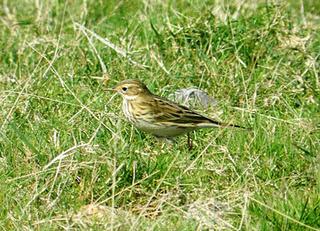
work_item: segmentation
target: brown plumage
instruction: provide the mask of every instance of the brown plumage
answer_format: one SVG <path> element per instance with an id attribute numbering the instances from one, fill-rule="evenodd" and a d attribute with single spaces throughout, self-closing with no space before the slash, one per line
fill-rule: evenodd
<path id="1" fill-rule="evenodd" d="M 114 88 L 115 91 L 122 95 L 123 99 L 123 111 L 127 119 L 134 125 L 141 130 L 152 134 L 158 137 L 162 137 L 169 138 L 181 135 L 200 128 L 225 127 L 231 127 L 244 128 L 238 125 L 222 123 L 201 115 L 197 112 L 193 111 L 186 107 L 153 94 L 148 89 L 145 84 L 138 80 L 126 80 L 117 84 Z"/>

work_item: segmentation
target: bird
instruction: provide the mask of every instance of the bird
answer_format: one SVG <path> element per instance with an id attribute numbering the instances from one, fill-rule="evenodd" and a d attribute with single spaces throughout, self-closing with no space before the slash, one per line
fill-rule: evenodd
<path id="1" fill-rule="evenodd" d="M 203 128 L 226 127 L 245 128 L 239 125 L 223 123 L 202 115 L 184 106 L 152 93 L 142 81 L 135 79 L 128 79 L 118 83 L 112 90 L 121 95 L 123 99 L 122 108 L 124 114 L 127 120 L 141 131 L 151 134 L 159 138 L 171 139 L 181 135 L 188 134 L 188 141 L 189 149 L 192 149 L 192 142 L 189 135 L 192 131 Z"/>

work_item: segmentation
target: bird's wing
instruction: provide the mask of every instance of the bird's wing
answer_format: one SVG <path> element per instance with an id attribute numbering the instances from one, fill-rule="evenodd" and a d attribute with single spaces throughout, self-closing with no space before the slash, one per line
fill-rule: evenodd
<path id="1" fill-rule="evenodd" d="M 159 97 L 155 97 L 154 105 L 155 105 L 154 109 L 156 110 L 154 114 L 155 120 L 164 123 L 176 124 L 180 126 L 187 127 L 202 127 L 227 126 L 223 124 L 214 120 L 201 115 L 193 111 L 186 107 L 167 100 Z"/>

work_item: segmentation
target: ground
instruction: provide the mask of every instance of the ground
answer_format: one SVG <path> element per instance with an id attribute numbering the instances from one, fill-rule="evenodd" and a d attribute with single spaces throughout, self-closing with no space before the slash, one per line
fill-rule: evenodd
<path id="1" fill-rule="evenodd" d="M 121 1 L 50 1 L 2 0 L 0 12 L 0 47 L 1 51 L 0 80 L 1 109 L 0 114 L 0 227 L 4 230 L 59 230 L 63 229 L 98 230 L 298 230 L 320 230 L 320 85 L 319 74 L 320 34 L 320 2 L 315 0 L 288 1 L 280 3 L 276 1 L 238 1 L 206 0 L 173 1 L 149 0 Z M 206 108 L 195 105 L 194 109 L 203 114 L 222 121 L 252 128 L 248 130 L 230 128 L 201 130 L 192 134 L 193 150 L 188 149 L 186 137 L 179 138 L 171 145 L 139 131 L 126 122 L 121 110 L 121 97 L 106 90 L 120 81 L 129 78 L 141 79 L 156 94 L 167 97 L 179 89 L 193 87 L 200 89 L 215 99 L 217 105 Z"/>

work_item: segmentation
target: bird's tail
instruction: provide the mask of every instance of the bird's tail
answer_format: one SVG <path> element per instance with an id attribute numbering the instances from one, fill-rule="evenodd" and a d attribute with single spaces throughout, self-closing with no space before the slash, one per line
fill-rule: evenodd
<path id="1" fill-rule="evenodd" d="M 208 121 L 209 122 L 204 123 L 200 124 L 202 125 L 198 124 L 202 127 L 206 127 L 208 128 L 213 127 L 230 128 L 238 128 L 248 130 L 250 130 L 250 128 L 244 127 L 239 125 L 226 123 L 221 122 L 213 120 L 214 119 L 208 118 L 207 117 Z"/>

